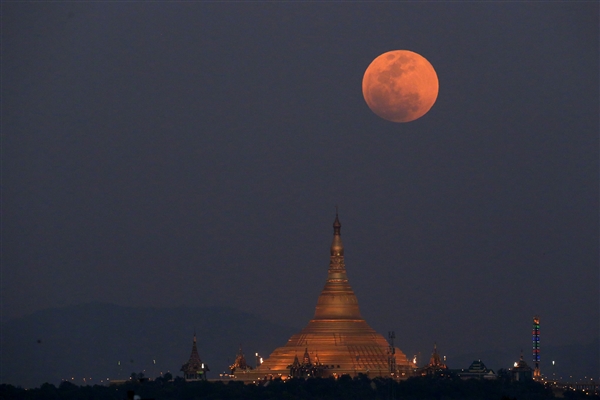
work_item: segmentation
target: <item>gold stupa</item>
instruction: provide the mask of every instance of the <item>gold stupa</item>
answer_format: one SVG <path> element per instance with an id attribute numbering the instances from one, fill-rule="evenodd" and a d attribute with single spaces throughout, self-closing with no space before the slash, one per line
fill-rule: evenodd
<path id="1" fill-rule="evenodd" d="M 318 299 L 314 317 L 302 331 L 292 336 L 285 346 L 275 349 L 267 359 L 245 379 L 268 379 L 280 376 L 284 378 L 290 375 L 290 370 L 295 371 L 300 369 L 298 357 L 304 358 L 305 375 L 317 374 L 321 377 L 365 374 L 372 378 L 377 376 L 403 378 L 412 374 L 412 365 L 401 350 L 390 346 L 384 337 L 369 326 L 360 313 L 357 298 L 349 284 L 344 261 L 344 249 L 340 234 L 341 225 L 336 212 L 333 241 L 331 247 L 328 276 L 325 286 Z"/>

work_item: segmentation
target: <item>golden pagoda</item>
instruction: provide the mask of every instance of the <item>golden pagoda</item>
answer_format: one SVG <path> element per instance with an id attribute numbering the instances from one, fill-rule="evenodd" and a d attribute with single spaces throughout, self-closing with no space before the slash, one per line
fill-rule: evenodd
<path id="1" fill-rule="evenodd" d="M 349 284 L 344 261 L 344 249 L 340 233 L 341 225 L 337 214 L 333 225 L 334 231 L 330 254 L 330 261 L 327 281 L 318 299 L 314 316 L 303 330 L 290 338 L 285 346 L 275 349 L 263 363 L 249 374 L 254 379 L 270 379 L 278 377 L 287 378 L 290 374 L 290 369 L 298 370 L 298 355 L 304 355 L 305 364 L 309 354 L 315 365 L 303 365 L 303 371 L 311 371 L 313 375 L 325 377 L 333 376 L 365 374 L 370 377 L 385 377 L 406 378 L 412 374 L 412 365 L 401 350 L 390 346 L 384 337 L 369 326 L 360 313 L 357 298 Z"/>

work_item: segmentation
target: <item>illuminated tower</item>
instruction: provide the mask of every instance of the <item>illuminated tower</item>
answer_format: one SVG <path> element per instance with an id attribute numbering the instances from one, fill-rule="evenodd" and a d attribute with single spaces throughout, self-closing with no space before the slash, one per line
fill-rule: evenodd
<path id="1" fill-rule="evenodd" d="M 533 319 L 533 360 L 535 364 L 534 372 L 532 377 L 536 380 L 541 378 L 541 374 L 539 366 L 540 358 L 540 320 L 539 316 L 534 316 Z"/>

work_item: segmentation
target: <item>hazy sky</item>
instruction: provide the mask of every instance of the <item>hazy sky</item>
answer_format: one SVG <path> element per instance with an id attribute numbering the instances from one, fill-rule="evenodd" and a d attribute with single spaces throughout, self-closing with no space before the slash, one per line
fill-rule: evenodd
<path id="1" fill-rule="evenodd" d="M 226 305 L 301 328 L 310 320 L 327 274 L 335 206 L 339 205 L 348 274 L 366 320 L 382 334 L 395 329 L 398 348 L 429 350 L 434 341 L 448 353 L 488 348 L 529 349 L 532 315 L 540 314 L 544 344 L 586 343 L 598 337 L 599 311 L 599 77 L 599 3 L 591 2 L 438 2 L 276 3 L 2 2 L 2 319 L 22 316 L 43 308 L 98 301 L 135 306 Z M 376 56 L 394 49 L 408 49 L 426 57 L 437 71 L 441 88 L 435 106 L 420 120 L 403 124 L 387 122 L 368 110 L 361 93 L 362 73 Z"/>

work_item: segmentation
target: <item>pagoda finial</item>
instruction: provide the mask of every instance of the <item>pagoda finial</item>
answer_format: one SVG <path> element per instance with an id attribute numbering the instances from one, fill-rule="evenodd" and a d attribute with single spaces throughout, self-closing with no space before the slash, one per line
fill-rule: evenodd
<path id="1" fill-rule="evenodd" d="M 339 236 L 340 234 L 341 223 L 340 223 L 338 215 L 338 207 L 337 205 L 335 206 L 336 210 L 336 217 L 333 225 L 334 231 L 334 235 Z"/>
<path id="2" fill-rule="evenodd" d="M 339 216 L 336 212 L 336 217 L 333 225 L 334 231 L 333 239 L 330 249 L 330 260 L 328 274 L 328 278 L 316 306 L 315 315 L 314 319 L 348 319 L 357 320 L 362 318 L 359 311 L 357 299 L 348 282 L 348 278 L 346 272 L 344 257 L 344 246 L 341 238 L 340 231 L 341 225 L 339 220 Z"/>
<path id="3" fill-rule="evenodd" d="M 331 256 L 343 256 L 343 246 L 340 232 L 341 228 L 341 224 L 339 220 L 338 212 L 338 208 L 336 204 L 336 216 L 335 220 L 333 224 L 334 232 L 334 236 L 331 248 Z"/>

